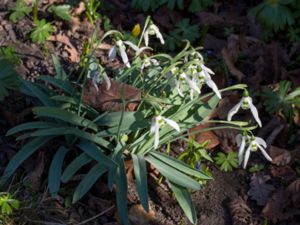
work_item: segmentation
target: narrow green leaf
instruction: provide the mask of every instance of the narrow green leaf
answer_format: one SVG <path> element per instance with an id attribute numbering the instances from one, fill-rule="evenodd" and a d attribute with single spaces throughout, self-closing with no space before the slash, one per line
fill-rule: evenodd
<path id="1" fill-rule="evenodd" d="M 185 214 L 192 224 L 197 224 L 197 217 L 194 205 L 191 198 L 190 194 L 187 189 L 176 184 L 172 182 L 170 182 L 170 186 L 179 204 L 183 210 Z"/>
<path id="2" fill-rule="evenodd" d="M 40 79 L 51 84 L 60 89 L 71 95 L 75 92 L 74 88 L 73 87 L 69 81 L 67 80 L 63 80 L 59 79 L 49 76 L 40 76 L 39 79 Z"/>
<path id="3" fill-rule="evenodd" d="M 110 168 L 116 168 L 117 164 L 110 158 L 103 153 L 95 144 L 89 141 L 83 140 L 77 145 L 80 149 L 81 149 L 89 156 L 95 160 L 99 163 Z"/>
<path id="4" fill-rule="evenodd" d="M 60 147 L 54 156 L 51 163 L 48 176 L 48 184 L 50 193 L 55 196 L 58 193 L 60 185 L 61 175 L 62 171 L 62 167 L 65 156 L 68 151 L 64 146 L 60 146 Z"/>
<path id="5" fill-rule="evenodd" d="M 144 158 L 150 163 L 165 177 L 170 181 L 183 187 L 184 187 L 195 190 L 200 190 L 201 187 L 199 183 L 194 180 L 190 177 L 181 172 L 150 155 L 149 155 Z"/>
<path id="6" fill-rule="evenodd" d="M 55 123 L 39 121 L 34 121 L 36 122 L 30 122 L 21 124 L 14 127 L 7 131 L 6 135 L 8 136 L 16 133 L 21 132 L 28 130 L 35 129 L 43 129 L 57 127 L 57 124 Z"/>
<path id="7" fill-rule="evenodd" d="M 137 190 L 140 200 L 141 203 L 143 207 L 147 213 L 149 211 L 148 196 L 148 192 L 147 175 L 146 162 L 143 156 L 132 154 L 133 163 L 134 167 L 134 171 L 136 183 Z"/>
<path id="8" fill-rule="evenodd" d="M 56 74 L 55 78 L 57 79 L 64 80 L 68 80 L 68 77 L 60 63 L 56 55 L 52 54 L 51 57 L 52 55 L 52 59 L 54 66 Z"/>
<path id="9" fill-rule="evenodd" d="M 53 137 L 39 137 L 35 138 L 26 143 L 13 157 L 9 162 L 5 170 L 0 182 L 0 187 L 4 185 L 6 182 L 12 175 L 21 164 L 36 151 L 43 145 L 49 141 Z"/>
<path id="10" fill-rule="evenodd" d="M 154 151 L 152 151 L 148 153 L 157 159 L 174 168 L 180 171 L 189 175 L 194 176 L 201 179 L 213 179 L 202 172 L 195 169 L 189 165 L 181 161 L 174 158 L 163 153 L 161 153 Z"/>
<path id="11" fill-rule="evenodd" d="M 98 164 L 94 166 L 86 175 L 76 188 L 73 195 L 73 199 L 72 202 L 74 203 L 81 199 L 91 188 L 96 182 L 107 170 L 107 168 L 100 164 Z"/>
<path id="12" fill-rule="evenodd" d="M 67 183 L 74 175 L 77 171 L 85 165 L 91 162 L 92 160 L 92 158 L 87 155 L 88 154 L 82 153 L 71 162 L 64 171 L 62 175 L 61 179 L 63 183 Z"/>
<path id="13" fill-rule="evenodd" d="M 98 127 L 96 124 L 91 121 L 76 114 L 57 107 L 35 107 L 34 106 L 33 111 L 37 116 L 42 117 L 53 118 L 61 120 L 72 124 L 75 125 L 83 127 L 87 127 L 95 131 L 97 131 Z"/>

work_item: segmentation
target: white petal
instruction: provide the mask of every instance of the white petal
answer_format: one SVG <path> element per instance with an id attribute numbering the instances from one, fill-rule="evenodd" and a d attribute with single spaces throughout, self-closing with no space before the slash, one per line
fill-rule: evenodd
<path id="1" fill-rule="evenodd" d="M 232 108 L 228 113 L 227 120 L 230 121 L 231 121 L 231 120 L 234 114 L 235 115 L 237 113 L 241 106 L 243 102 L 242 100 Z"/>
<path id="2" fill-rule="evenodd" d="M 109 78 L 106 74 L 107 73 L 103 73 L 103 77 L 106 83 L 106 87 L 108 91 L 109 90 L 111 86 L 111 82 Z"/>
<path id="3" fill-rule="evenodd" d="M 262 124 L 258 114 L 257 108 L 253 105 L 252 100 L 250 100 L 248 101 L 251 112 L 254 118 L 260 127 L 262 127 Z"/>
<path id="4" fill-rule="evenodd" d="M 114 46 L 109 50 L 108 56 L 110 61 L 113 61 L 116 57 L 117 52 L 117 48 L 118 47 Z"/>
<path id="5" fill-rule="evenodd" d="M 148 49 L 148 50 L 152 50 L 152 48 L 148 47 L 141 47 L 141 49 L 140 47 L 138 51 L 136 51 L 135 55 L 138 56 L 144 51 Z"/>
<path id="6" fill-rule="evenodd" d="M 154 139 L 155 137 L 154 144 L 154 148 L 156 149 L 158 147 L 159 143 L 159 126 L 160 125 L 156 124 L 155 129 L 154 133 L 155 131 L 155 136 Z"/>
<path id="7" fill-rule="evenodd" d="M 249 159 L 251 151 L 251 142 L 247 149 L 245 155 L 244 160 L 244 164 L 243 168 L 246 169 L 247 163 Z"/>
<path id="8" fill-rule="evenodd" d="M 242 138 L 242 139 L 239 150 L 238 151 L 238 155 L 239 165 L 241 165 L 243 160 L 243 157 L 245 149 L 246 142 L 245 138 Z"/>
<path id="9" fill-rule="evenodd" d="M 97 82 L 97 76 L 93 76 L 92 81 L 93 84 L 97 91 L 98 93 L 99 90 Z"/>
<path id="10" fill-rule="evenodd" d="M 235 140 L 238 146 L 240 146 L 243 139 L 243 135 L 239 134 L 235 137 Z"/>
<path id="11" fill-rule="evenodd" d="M 216 85 L 213 81 L 212 79 L 206 79 L 205 77 L 205 82 L 215 93 L 220 100 L 222 98 L 217 86 Z"/>
<path id="12" fill-rule="evenodd" d="M 152 117 L 151 124 L 150 133 L 154 133 L 155 131 L 155 127 L 158 125 L 156 121 L 157 121 L 155 116 L 153 119 Z"/>
<path id="13" fill-rule="evenodd" d="M 157 38 L 160 39 L 161 44 L 164 44 L 165 43 L 161 33 L 160 34 L 159 28 L 155 25 L 153 23 L 152 28 L 155 32 Z"/>
<path id="14" fill-rule="evenodd" d="M 166 118 L 163 118 L 164 121 L 169 125 L 179 132 L 180 132 L 180 128 L 178 124 L 174 121 L 170 119 Z"/>
<path id="15" fill-rule="evenodd" d="M 184 77 L 184 78 L 190 87 L 190 88 L 194 90 L 199 94 L 200 94 L 200 90 L 196 83 L 188 78 L 185 74 Z"/>
<path id="16" fill-rule="evenodd" d="M 202 69 L 205 73 L 211 74 L 215 74 L 211 69 L 202 64 L 200 65 Z"/>
<path id="17" fill-rule="evenodd" d="M 149 42 L 149 30 L 147 29 L 144 34 L 145 45 L 148 46 Z"/>
<path id="18" fill-rule="evenodd" d="M 263 139 L 259 137 L 255 137 L 255 140 L 257 144 L 261 145 L 265 148 L 267 148 L 267 144 L 266 143 Z"/>
<path id="19" fill-rule="evenodd" d="M 272 159 L 267 153 L 263 147 L 258 144 L 257 145 L 258 147 L 261 151 L 264 156 L 268 161 L 272 161 Z"/>
<path id="20" fill-rule="evenodd" d="M 184 96 L 181 90 L 181 81 L 179 80 L 175 80 L 176 84 L 176 88 L 178 92 L 178 93 L 181 97 L 185 97 Z"/>
<path id="21" fill-rule="evenodd" d="M 136 51 L 136 52 L 140 50 L 138 46 L 129 41 L 124 41 L 123 43 L 129 46 L 134 50 Z"/>
<path id="22" fill-rule="evenodd" d="M 125 48 L 123 46 L 119 46 L 119 52 L 123 62 L 129 69 L 130 67 L 130 65 L 127 54 L 126 53 Z"/>

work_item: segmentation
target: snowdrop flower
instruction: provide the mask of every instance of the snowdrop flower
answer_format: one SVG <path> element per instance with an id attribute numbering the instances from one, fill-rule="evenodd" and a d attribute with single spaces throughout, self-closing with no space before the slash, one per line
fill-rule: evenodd
<path id="1" fill-rule="evenodd" d="M 104 79 L 106 83 L 106 87 L 108 91 L 109 90 L 111 86 L 111 82 L 104 69 L 98 62 L 96 58 L 95 57 L 91 57 L 89 63 L 87 73 L 87 78 L 91 79 L 93 84 L 97 91 L 99 91 L 98 84 L 100 82 Z"/>
<path id="2" fill-rule="evenodd" d="M 198 87 L 195 79 L 192 79 L 191 81 L 190 77 L 189 79 L 186 73 L 182 72 L 183 73 L 180 73 L 178 80 L 174 81 L 176 82 L 176 88 L 178 92 L 178 93 L 181 97 L 185 97 L 184 96 L 182 92 L 182 83 L 185 82 L 189 85 L 191 93 L 191 98 L 193 98 L 193 91 L 195 91 L 199 94 L 201 93 L 199 87 Z"/>
<path id="3" fill-rule="evenodd" d="M 198 76 L 199 76 L 200 82 L 201 83 L 203 84 L 204 83 L 212 89 L 213 91 L 217 96 L 220 100 L 222 98 L 217 86 L 213 80 L 212 80 L 210 75 L 212 74 L 213 76 L 214 72 L 212 70 L 202 64 L 198 65 L 200 66 L 201 70 Z"/>
<path id="4" fill-rule="evenodd" d="M 240 140 L 239 159 L 239 163 L 241 164 L 243 156 L 244 156 L 244 161 L 243 168 L 245 169 L 247 165 L 250 155 L 251 152 L 255 152 L 258 148 L 261 151 L 264 156 L 268 161 L 272 161 L 272 159 L 265 150 L 267 146 L 266 142 L 261 138 L 259 137 L 254 137 L 244 136 L 240 135 L 242 136 L 236 136 L 238 137 L 236 138 Z M 245 150 L 246 144 L 248 144 L 246 151 Z M 242 137 L 242 141 L 241 139 Z"/>
<path id="5" fill-rule="evenodd" d="M 157 66 L 159 66 L 159 64 L 158 60 L 154 59 L 155 58 L 150 58 L 146 57 L 143 62 L 141 66 L 141 71 L 143 71 L 143 69 L 148 67 L 152 65 Z"/>
<path id="6" fill-rule="evenodd" d="M 117 53 L 119 54 L 122 59 L 123 63 L 129 68 L 131 67 L 129 62 L 128 57 L 126 52 L 126 48 L 124 44 L 126 44 L 134 49 L 136 47 L 132 47 L 135 46 L 134 44 L 128 41 L 124 41 L 124 43 L 122 40 L 118 40 L 114 46 L 109 50 L 108 56 L 111 61 L 113 61 L 116 57 Z M 137 45 L 136 48 L 138 48 Z"/>
<path id="7" fill-rule="evenodd" d="M 244 135 L 238 134 L 235 139 L 236 139 L 236 142 L 239 147 L 238 153 L 238 157 L 239 165 L 241 165 L 243 160 L 244 152 L 246 144 L 250 139 L 250 136 L 246 135 Z"/>
<path id="8" fill-rule="evenodd" d="M 148 27 L 144 34 L 145 45 L 148 46 L 149 42 L 149 35 L 152 36 L 152 35 L 156 35 L 156 39 L 157 37 L 160 41 L 162 45 L 163 44 L 165 43 L 162 35 L 159 30 L 159 29 L 155 24 L 151 23 Z"/>
<path id="9" fill-rule="evenodd" d="M 172 120 L 159 115 L 152 118 L 150 133 L 154 133 L 155 137 L 154 142 L 154 148 L 156 149 L 158 147 L 159 143 L 159 130 L 161 126 L 165 125 L 165 123 L 172 127 L 179 132 L 180 132 L 180 128 L 178 124 L 174 121 Z"/>
<path id="10" fill-rule="evenodd" d="M 253 116 L 256 121 L 261 128 L 262 126 L 262 124 L 258 114 L 257 108 L 253 105 L 253 103 L 252 99 L 249 95 L 247 91 L 244 91 L 243 97 L 238 104 L 237 104 L 229 111 L 227 119 L 229 121 L 231 121 L 232 117 L 237 113 L 240 108 L 244 109 L 245 110 L 250 109 Z"/>

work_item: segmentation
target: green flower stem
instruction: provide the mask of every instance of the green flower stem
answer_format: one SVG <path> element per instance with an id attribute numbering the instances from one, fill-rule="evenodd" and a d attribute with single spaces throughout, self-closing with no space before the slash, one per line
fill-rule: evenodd
<path id="1" fill-rule="evenodd" d="M 142 43 L 143 37 L 147 27 L 148 27 L 149 21 L 150 23 L 151 18 L 149 15 L 146 19 L 144 27 L 141 35 L 138 43 L 138 47 L 140 47 L 141 43 Z"/>
<path id="2" fill-rule="evenodd" d="M 38 0 L 33 0 L 33 20 L 35 24 L 38 20 Z"/>

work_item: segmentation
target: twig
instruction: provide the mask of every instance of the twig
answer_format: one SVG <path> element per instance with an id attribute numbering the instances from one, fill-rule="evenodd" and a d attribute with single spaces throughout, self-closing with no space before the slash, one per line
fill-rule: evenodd
<path id="1" fill-rule="evenodd" d="M 116 206 L 114 205 L 109 208 L 96 215 L 95 216 L 88 219 L 77 224 L 75 225 L 82 225 L 87 223 L 105 214 L 111 210 Z"/>

